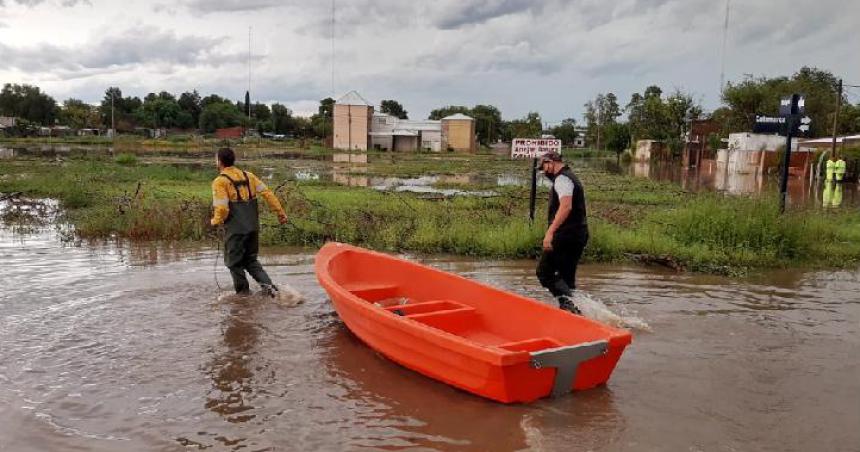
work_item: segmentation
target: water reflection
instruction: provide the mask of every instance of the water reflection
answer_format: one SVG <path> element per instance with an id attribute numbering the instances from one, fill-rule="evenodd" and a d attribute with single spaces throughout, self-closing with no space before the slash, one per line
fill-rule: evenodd
<path id="1" fill-rule="evenodd" d="M 841 206 L 843 197 L 843 184 L 830 181 L 826 181 L 823 189 L 822 198 L 822 204 L 824 208 L 836 208 Z"/>
<path id="2" fill-rule="evenodd" d="M 253 361 L 259 358 L 255 352 L 259 341 L 260 327 L 255 320 L 256 307 L 260 306 L 260 300 L 252 297 L 228 301 L 229 311 L 222 323 L 223 333 L 222 344 L 213 348 L 217 350 L 207 367 L 207 372 L 212 380 L 212 388 L 207 395 L 206 408 L 222 416 L 230 423 L 242 423 L 253 419 L 255 415 L 247 412 L 255 408 L 251 403 L 256 394 L 253 384 L 254 382 Z"/>

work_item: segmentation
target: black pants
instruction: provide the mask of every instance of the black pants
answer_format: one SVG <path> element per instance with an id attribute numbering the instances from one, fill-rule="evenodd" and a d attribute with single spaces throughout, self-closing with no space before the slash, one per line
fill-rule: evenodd
<path id="1" fill-rule="evenodd" d="M 563 238 L 554 240 L 552 251 L 544 251 L 537 266 L 536 273 L 541 285 L 549 290 L 554 297 L 564 296 L 570 296 L 576 288 L 575 279 L 578 264 L 588 240 L 588 234 L 585 233 L 579 237 L 569 239 Z"/>
<path id="2" fill-rule="evenodd" d="M 225 242 L 224 259 L 225 264 L 230 271 L 236 293 L 246 293 L 250 291 L 249 283 L 245 275 L 246 270 L 253 279 L 263 286 L 263 284 L 272 285 L 271 280 L 257 259 L 259 247 L 259 232 L 253 232 L 248 234 L 233 234 L 228 236 Z"/>

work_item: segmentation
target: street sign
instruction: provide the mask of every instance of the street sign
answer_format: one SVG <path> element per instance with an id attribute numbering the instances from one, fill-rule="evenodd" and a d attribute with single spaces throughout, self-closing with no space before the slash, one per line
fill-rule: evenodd
<path id="1" fill-rule="evenodd" d="M 785 129 L 787 122 L 787 117 L 775 117 L 771 116 L 757 115 L 755 124 L 753 128 L 753 132 L 758 133 L 771 133 L 785 135 Z M 806 116 L 795 122 L 795 127 L 794 132 L 800 132 L 807 134 L 810 129 L 810 125 L 812 121 L 810 117 Z"/>
<path id="2" fill-rule="evenodd" d="M 804 117 L 800 119 L 799 124 L 800 124 L 797 128 L 797 130 L 801 133 L 805 135 L 809 133 L 811 125 L 812 119 L 808 116 L 804 116 Z"/>
<path id="3" fill-rule="evenodd" d="M 784 134 L 785 132 L 786 117 L 776 117 L 757 115 L 753 130 L 756 133 L 767 133 Z"/>
<path id="4" fill-rule="evenodd" d="M 805 98 L 803 95 L 795 94 L 794 95 L 781 98 L 779 109 L 779 115 L 782 116 L 801 115 L 805 113 Z"/>
<path id="5" fill-rule="evenodd" d="M 538 158 L 549 151 L 561 152 L 562 141 L 558 139 L 530 139 L 518 138 L 513 140 L 511 150 L 511 157 L 515 159 L 518 158 Z"/>

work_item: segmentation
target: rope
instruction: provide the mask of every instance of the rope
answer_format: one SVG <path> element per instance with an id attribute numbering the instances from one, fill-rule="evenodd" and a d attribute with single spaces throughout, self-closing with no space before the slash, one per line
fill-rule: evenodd
<path id="1" fill-rule="evenodd" d="M 213 265 L 213 276 L 217 287 L 220 293 L 221 292 L 225 291 L 220 284 L 218 278 L 218 263 L 219 259 L 222 255 L 223 234 L 217 234 L 221 236 L 215 238 L 218 243 L 218 252 L 215 257 Z M 223 232 L 220 228 L 218 232 Z"/>

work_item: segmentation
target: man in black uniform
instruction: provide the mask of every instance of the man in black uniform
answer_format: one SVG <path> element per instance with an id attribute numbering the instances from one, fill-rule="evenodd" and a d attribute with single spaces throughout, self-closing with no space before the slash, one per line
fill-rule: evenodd
<path id="1" fill-rule="evenodd" d="M 549 225 L 543 241 L 543 252 L 537 268 L 537 275 L 541 285 L 547 288 L 558 301 L 560 308 L 580 315 L 580 311 L 573 302 L 573 292 L 576 288 L 575 277 L 578 264 L 589 237 L 587 224 L 585 195 L 582 185 L 577 177 L 568 166 L 563 163 L 560 154 L 556 152 L 550 152 L 541 157 L 541 169 L 552 184 L 549 197 L 548 216 Z"/>

